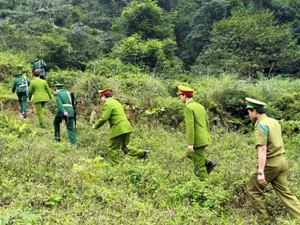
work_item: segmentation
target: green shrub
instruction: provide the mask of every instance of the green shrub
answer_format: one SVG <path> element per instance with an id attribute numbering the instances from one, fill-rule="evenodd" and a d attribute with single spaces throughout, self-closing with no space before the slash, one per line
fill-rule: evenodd
<path id="1" fill-rule="evenodd" d="M 170 196 L 175 203 L 176 204 L 182 204 L 186 199 L 190 202 L 198 204 L 202 208 L 214 211 L 214 210 L 225 213 L 228 209 L 228 193 L 224 189 L 211 185 L 208 183 L 199 182 L 198 180 L 191 180 L 183 184 L 171 189 L 169 192 Z M 218 195 L 215 194 L 217 191 Z"/>
<path id="2" fill-rule="evenodd" d="M 72 90 L 73 89 L 75 84 L 84 76 L 82 72 L 78 71 L 66 70 L 59 70 L 57 71 L 52 71 L 48 73 L 47 74 L 47 80 L 49 87 L 53 89 L 54 88 L 54 84 L 59 83 L 60 83 L 64 84 L 66 89 L 68 90 Z"/>
<path id="3" fill-rule="evenodd" d="M 95 75 L 100 76 L 106 77 L 106 78 L 115 76 L 124 73 L 138 73 L 142 70 L 141 69 L 137 67 L 130 64 L 125 64 L 119 59 L 105 58 L 101 58 L 101 59 L 89 62 L 87 65 L 87 72 Z"/>
<path id="4" fill-rule="evenodd" d="M 26 58 L 26 54 L 17 54 L 19 55 L 12 54 L 8 52 L 0 52 L 0 80 L 2 81 L 9 82 L 14 76 L 16 74 L 21 72 L 29 77 L 31 77 L 31 67 Z"/>

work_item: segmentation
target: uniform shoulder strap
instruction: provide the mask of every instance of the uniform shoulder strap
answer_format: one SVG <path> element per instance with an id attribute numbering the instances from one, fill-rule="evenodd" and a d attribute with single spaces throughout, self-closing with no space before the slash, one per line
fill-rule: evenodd
<path id="1" fill-rule="evenodd" d="M 72 100 L 70 94 L 69 90 L 68 92 L 67 90 L 66 92 L 69 98 L 71 104 L 72 104 Z"/>
<path id="2" fill-rule="evenodd" d="M 267 127 L 263 124 L 259 122 L 257 124 L 263 131 L 267 136 L 269 135 L 269 131 Z"/>

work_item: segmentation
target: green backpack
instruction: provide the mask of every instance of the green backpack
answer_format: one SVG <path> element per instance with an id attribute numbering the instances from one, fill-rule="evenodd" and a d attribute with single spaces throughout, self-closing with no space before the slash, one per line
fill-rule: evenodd
<path id="1" fill-rule="evenodd" d="M 17 90 L 16 89 L 17 93 L 23 92 L 26 92 L 28 95 L 28 82 L 26 76 L 22 76 L 22 84 L 18 85 Z"/>

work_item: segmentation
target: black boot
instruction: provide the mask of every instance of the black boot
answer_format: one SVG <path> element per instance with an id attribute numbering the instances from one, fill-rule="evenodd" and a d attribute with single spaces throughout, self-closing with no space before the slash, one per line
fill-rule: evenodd
<path id="1" fill-rule="evenodd" d="M 151 152 L 148 150 L 144 150 L 144 153 L 142 158 L 145 160 L 148 158 L 148 154 Z"/>
<path id="2" fill-rule="evenodd" d="M 216 163 L 215 162 L 211 160 L 212 161 L 209 161 L 206 165 L 206 169 L 208 174 L 212 172 L 212 171 L 216 165 Z"/>

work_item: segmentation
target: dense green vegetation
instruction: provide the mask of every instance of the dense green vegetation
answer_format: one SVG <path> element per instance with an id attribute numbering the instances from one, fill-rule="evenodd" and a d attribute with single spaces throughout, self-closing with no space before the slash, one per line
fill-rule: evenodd
<path id="1" fill-rule="evenodd" d="M 298 0 L 262 0 L 258 1 L 246 0 L 146 0 L 124 1 L 119 0 L 109 1 L 90 0 L 86 1 L 48 0 L 15 1 L 7 0 L 0 0 L 0 27 L 1 35 L 0 51 L 7 51 L 15 53 L 24 53 L 27 63 L 32 62 L 37 55 L 43 56 L 52 70 L 65 69 L 78 69 L 84 71 L 87 64 L 91 61 L 107 57 L 121 61 L 126 64 L 135 65 L 160 76 L 169 77 L 187 70 L 191 70 L 196 74 L 211 74 L 234 73 L 241 77 L 262 75 L 266 77 L 277 75 L 298 76 L 300 69 L 299 63 L 300 57 L 299 41 L 300 27 L 300 4 Z"/>
<path id="2" fill-rule="evenodd" d="M 48 74 L 51 87 L 55 81 L 66 83 L 69 89 L 76 91 L 80 102 L 77 129 L 80 148 L 75 151 L 69 143 L 63 128 L 63 142 L 53 142 L 53 121 L 56 103 L 50 101 L 47 105 L 47 129 L 40 129 L 32 102 L 30 105 L 27 119 L 19 119 L 18 107 L 15 95 L 10 93 L 12 78 L 1 84 L 0 143 L 2 147 L 0 157 L 0 171 L 1 177 L 0 190 L 0 221 L 4 224 L 195 224 L 256 224 L 256 218 L 246 193 L 249 172 L 256 163 L 256 151 L 253 146 L 252 125 L 244 110 L 244 96 L 251 96 L 268 102 L 268 115 L 281 119 L 290 170 L 290 186 L 296 195 L 300 198 L 298 157 L 299 113 L 300 96 L 298 89 L 300 81 L 277 78 L 258 82 L 237 80 L 235 76 L 226 75 L 216 78 L 206 76 L 186 82 L 196 90 L 195 99 L 200 102 L 208 109 L 211 126 L 212 143 L 208 149 L 208 153 L 218 164 L 206 182 L 202 183 L 195 178 L 192 164 L 185 156 L 186 143 L 182 111 L 182 104 L 176 95 L 176 85 L 183 82 L 179 80 L 161 80 L 139 72 L 136 68 L 126 68 L 132 72 L 126 72 L 121 76 L 117 74 L 107 77 L 103 75 L 89 76 L 87 72 L 63 71 Z M 123 104 L 135 129 L 132 138 L 132 144 L 140 148 L 151 150 L 150 158 L 146 161 L 125 157 L 120 165 L 113 168 L 106 164 L 106 153 L 109 131 L 108 125 L 97 131 L 91 129 L 90 117 L 93 111 L 99 118 L 101 109 L 97 95 L 98 86 L 114 86 L 114 94 Z M 290 218 L 270 186 L 266 192 L 266 201 L 272 220 L 280 224 L 298 224 Z M 111 65 L 106 60 L 107 70 Z M 118 63 L 120 69 L 125 65 Z"/>
<path id="3" fill-rule="evenodd" d="M 22 1 L 0 0 L 0 177 L 0 225 L 18 224 L 142 224 L 202 224 L 247 225 L 258 224 L 253 208 L 247 197 L 246 190 L 249 174 L 256 162 L 256 151 L 253 146 L 252 125 L 245 110 L 245 96 L 252 97 L 268 103 L 267 114 L 279 120 L 282 125 L 286 150 L 286 156 L 290 166 L 289 180 L 291 189 L 300 199 L 299 158 L 298 148 L 300 127 L 300 82 L 297 78 L 300 74 L 300 2 L 296 0 L 139 0 L 135 1 L 73 0 L 38 0 Z M 51 89 L 55 83 L 65 83 L 67 89 L 75 92 L 79 100 L 78 111 L 77 134 L 80 148 L 75 151 L 69 143 L 62 123 L 62 142 L 53 142 L 53 120 L 56 106 L 53 100 L 46 105 L 46 129 L 39 128 L 34 106 L 30 103 L 27 119 L 20 119 L 16 95 L 11 93 L 12 77 L 21 69 L 30 78 L 31 71 L 30 64 L 38 56 L 42 56 L 49 66 L 47 80 Z M 186 146 L 182 104 L 176 94 L 178 84 L 186 84 L 196 90 L 194 99 L 204 105 L 208 112 L 211 126 L 212 143 L 206 151 L 218 164 L 205 183 L 199 182 L 194 176 L 192 163 L 185 156 Z M 108 124 L 96 131 L 91 129 L 93 121 L 101 116 L 101 107 L 97 90 L 111 86 L 115 97 L 124 105 L 127 115 L 134 127 L 131 144 L 142 149 L 151 149 L 150 159 L 144 161 L 124 156 L 118 167 L 111 167 L 106 163 L 109 128 Z M 295 225 L 300 223 L 292 220 L 270 186 L 266 190 L 266 201 L 271 220 L 278 224 Z"/>

